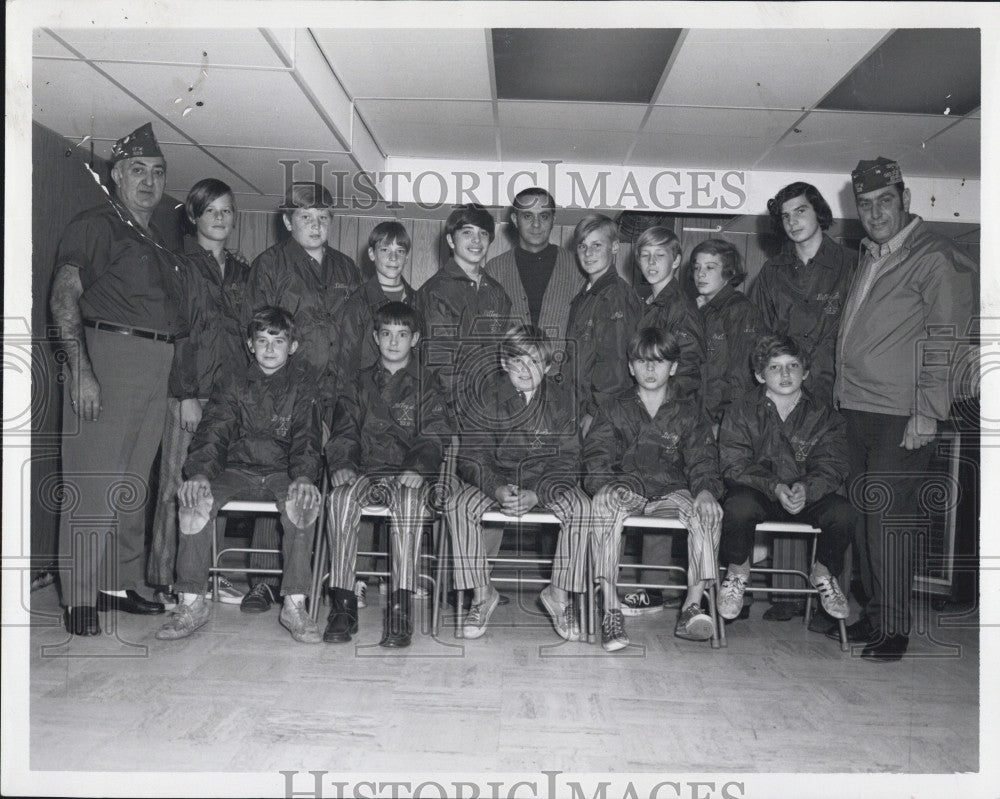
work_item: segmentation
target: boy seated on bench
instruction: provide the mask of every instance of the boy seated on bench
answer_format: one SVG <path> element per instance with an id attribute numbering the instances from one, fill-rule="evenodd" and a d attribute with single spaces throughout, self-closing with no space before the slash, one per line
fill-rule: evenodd
<path id="1" fill-rule="evenodd" d="M 331 581 L 333 601 L 323 639 L 327 642 L 347 642 L 358 630 L 358 600 L 354 590 L 359 528 L 363 506 L 388 505 L 391 525 L 391 573 L 388 618 L 380 644 L 387 647 L 408 647 L 412 637 L 411 600 L 415 585 L 421 531 L 429 513 L 427 502 L 429 488 L 440 468 L 444 441 L 451 436 L 443 390 L 434 375 L 421 373 L 415 350 L 420 340 L 422 322 L 419 312 L 406 303 L 391 301 L 375 310 L 373 333 L 380 356 L 375 363 L 357 372 L 337 403 L 331 435 L 325 450 L 331 485 L 327 528 L 331 549 Z"/>
<path id="2" fill-rule="evenodd" d="M 472 604 L 462 628 L 465 639 L 481 638 L 501 597 L 491 584 L 486 557 L 497 555 L 503 530 L 498 528 L 484 541 L 482 514 L 497 509 L 510 516 L 521 516 L 535 508 L 551 511 L 562 523 L 556 547 L 550 584 L 542 591 L 539 598 L 559 636 L 568 641 L 580 640 L 579 622 L 571 594 L 585 591 L 586 547 L 590 500 L 579 486 L 580 450 L 576 402 L 571 390 L 546 377 L 552 365 L 554 345 L 541 328 L 522 324 L 507 331 L 501 343 L 501 365 L 503 372 L 481 389 L 479 406 L 459 405 L 460 451 L 455 489 L 443 512 L 452 538 L 455 587 L 460 590 L 473 589 Z"/>
<path id="3" fill-rule="evenodd" d="M 321 421 L 313 383 L 291 358 L 298 346 L 294 323 L 289 312 L 272 306 L 256 310 L 248 327 L 247 345 L 255 360 L 247 366 L 237 365 L 217 382 L 194 436 L 182 471 L 187 478 L 178 491 L 180 532 L 176 568 L 179 603 L 155 637 L 162 640 L 183 639 L 209 621 L 210 611 L 205 596 L 211 562 L 215 520 L 220 508 L 233 499 L 276 501 L 283 531 L 281 593 L 285 598 L 279 621 L 299 643 L 320 643 L 321 635 L 305 609 L 305 598 L 310 590 L 313 529 L 320 507 L 320 493 L 315 484 L 321 468 Z"/>
<path id="4" fill-rule="evenodd" d="M 603 595 L 602 645 L 607 652 L 619 650 L 628 645 L 617 587 L 623 524 L 629 515 L 677 516 L 688 531 L 687 593 L 675 627 L 675 636 L 692 640 L 708 640 L 716 633 L 713 619 L 700 607 L 704 590 L 717 576 L 717 557 L 722 509 L 718 502 L 723 490 L 712 429 L 696 398 L 679 395 L 672 383 L 681 350 L 676 336 L 659 328 L 643 328 L 632 336 L 627 349 L 628 369 L 637 384 L 602 403 L 584 443 L 584 486 L 593 497 L 593 526 L 591 547 L 595 573 Z"/>
<path id="5" fill-rule="evenodd" d="M 719 437 L 720 462 L 727 489 L 722 526 L 721 559 L 729 565 L 719 593 L 718 612 L 725 619 L 735 619 L 740 613 L 749 576 L 756 524 L 766 521 L 796 521 L 822 529 L 817 542 L 817 557 L 808 580 L 819 591 L 822 608 L 835 619 L 848 618 L 849 605 L 837 582 L 858 518 L 857 511 L 842 494 L 849 471 L 844 421 L 832 407 L 815 399 L 803 386 L 809 367 L 807 352 L 788 336 L 765 336 L 759 339 L 751 358 L 757 382 L 762 384 L 731 406 L 722 419 Z"/>

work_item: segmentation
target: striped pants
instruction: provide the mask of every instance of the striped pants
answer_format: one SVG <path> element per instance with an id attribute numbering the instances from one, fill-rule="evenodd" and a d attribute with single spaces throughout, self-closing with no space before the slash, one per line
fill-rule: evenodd
<path id="1" fill-rule="evenodd" d="M 415 586 L 420 537 L 425 523 L 430 516 L 427 502 L 429 487 L 426 482 L 418 489 L 406 488 L 395 477 L 381 476 L 361 476 L 351 485 L 344 484 L 330 489 L 327 529 L 331 552 L 330 587 L 350 590 L 354 587 L 360 522 L 363 506 L 384 505 L 390 510 L 392 590 L 414 590 Z"/>
<path id="2" fill-rule="evenodd" d="M 721 530 L 721 523 L 707 529 L 693 509 L 693 497 L 687 489 L 670 493 L 664 497 L 651 500 L 629 491 L 623 493 L 616 491 L 616 486 L 608 485 L 599 490 L 593 500 L 593 530 L 591 540 L 591 553 L 597 578 L 616 584 L 621 550 L 621 535 L 625 520 L 630 515 L 641 514 L 669 518 L 678 518 L 688 531 L 688 554 L 687 583 L 690 587 L 700 581 L 717 579 L 718 570 L 717 564 Z"/>
<path id="3" fill-rule="evenodd" d="M 484 512 L 499 509 L 499 503 L 475 486 L 456 481 L 457 491 L 447 500 L 443 512 L 451 537 L 453 555 L 455 588 L 463 590 L 489 585 L 489 572 L 487 557 L 496 556 L 501 539 L 499 534 L 486 546 L 481 518 Z M 554 555 L 551 580 L 552 584 L 566 591 L 583 592 L 586 586 L 586 543 L 589 535 L 590 515 L 590 498 L 577 486 L 563 486 L 548 496 L 540 497 L 537 509 L 551 511 L 562 523 Z"/>
<path id="4" fill-rule="evenodd" d="M 178 544 L 177 519 L 178 509 L 177 492 L 183 482 L 182 467 L 194 434 L 186 431 L 181 427 L 180 414 L 180 400 L 169 396 L 162 436 L 158 494 L 147 564 L 147 579 L 150 585 L 169 586 L 174 583 L 175 567 Z M 207 399 L 199 399 L 203 409 L 207 404 Z"/>

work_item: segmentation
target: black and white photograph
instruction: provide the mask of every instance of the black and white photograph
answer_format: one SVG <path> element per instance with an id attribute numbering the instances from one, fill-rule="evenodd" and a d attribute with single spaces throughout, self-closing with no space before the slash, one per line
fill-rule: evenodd
<path id="1" fill-rule="evenodd" d="M 6 7 L 1 793 L 12 796 L 233 796 L 484 799 L 703 799 L 1000 796 L 994 679 L 1000 598 L 993 536 L 996 407 L 988 387 L 1000 335 L 995 234 L 980 223 L 998 210 L 995 186 L 1000 14 L 990 3 L 385 2 L 318 0 L 80 2 L 11 0 Z"/>

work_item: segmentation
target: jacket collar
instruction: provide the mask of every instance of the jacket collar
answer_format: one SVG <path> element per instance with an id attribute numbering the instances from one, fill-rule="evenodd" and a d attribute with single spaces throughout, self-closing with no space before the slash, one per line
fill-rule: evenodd
<path id="1" fill-rule="evenodd" d="M 737 293 L 736 289 L 731 284 L 726 283 L 715 296 L 701 307 L 701 311 L 709 308 L 718 309 L 725 307 Z"/>
<path id="2" fill-rule="evenodd" d="M 911 215 L 909 222 L 893 237 L 887 242 L 879 244 L 867 237 L 862 240 L 862 245 L 872 259 L 878 259 L 908 248 L 908 243 L 913 235 L 922 224 L 922 218 L 916 215 Z"/>
<path id="3" fill-rule="evenodd" d="M 838 269 L 838 263 L 834 257 L 838 244 L 823 232 L 820 246 L 816 253 L 809 263 L 831 269 Z M 772 261 L 777 265 L 797 266 L 803 263 L 796 252 L 794 242 L 786 241 L 780 252 Z"/>

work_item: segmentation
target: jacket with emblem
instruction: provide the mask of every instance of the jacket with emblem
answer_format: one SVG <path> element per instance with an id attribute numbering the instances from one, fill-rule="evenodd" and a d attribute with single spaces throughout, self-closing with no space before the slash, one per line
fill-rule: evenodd
<path id="1" fill-rule="evenodd" d="M 291 313 L 296 324 L 298 345 L 297 357 L 311 372 L 320 398 L 326 406 L 331 407 L 336 403 L 337 388 L 342 379 L 335 357 L 338 347 L 340 310 L 347 298 L 361 283 L 360 273 L 352 259 L 325 244 L 322 263 L 317 262 L 292 237 L 266 250 L 253 261 L 249 283 L 250 307 L 255 310 L 263 306 L 277 306 Z"/>
<path id="2" fill-rule="evenodd" d="M 699 308 L 703 320 L 706 346 L 706 359 L 702 369 L 704 407 L 713 423 L 718 423 L 729 406 L 756 385 L 750 361 L 756 342 L 762 331 L 762 324 L 758 310 L 748 298 L 727 283 L 716 296 Z"/>
<path id="3" fill-rule="evenodd" d="M 571 389 L 549 377 L 544 378 L 526 405 L 525 395 L 517 390 L 505 374 L 499 374 L 481 391 L 482 405 L 475 409 L 475 419 L 462 418 L 458 467 L 459 476 L 493 498 L 500 486 L 511 484 L 538 493 L 542 504 L 546 504 L 558 487 L 578 484 L 580 471 L 580 440 L 574 399 Z"/>
<path id="4" fill-rule="evenodd" d="M 667 283 L 655 297 L 648 298 L 642 305 L 642 314 L 636 329 L 654 327 L 673 334 L 677 339 L 680 346 L 680 356 L 677 369 L 672 381 L 680 396 L 695 395 L 701 392 L 703 381 L 702 370 L 706 355 L 704 323 L 694 300 L 686 294 L 679 280 L 675 277 Z"/>
<path id="5" fill-rule="evenodd" d="M 760 311 L 765 331 L 775 335 L 791 336 L 806 350 L 811 362 L 809 374 L 803 385 L 818 399 L 824 402 L 832 401 L 835 372 L 835 348 L 841 316 L 857 261 L 857 254 L 839 244 L 824 233 L 819 249 L 808 264 L 803 264 L 791 242 L 787 242 L 779 254 L 766 262 L 750 288 L 748 296 Z"/>
<path id="6" fill-rule="evenodd" d="M 169 384 L 170 395 L 179 399 L 208 398 L 218 378 L 229 365 L 246 364 L 250 359 L 245 345 L 247 325 L 251 317 L 247 286 L 250 270 L 249 264 L 225 249 L 225 270 L 221 270 L 213 254 L 199 245 L 195 237 L 185 237 L 182 252 L 181 274 L 185 288 L 184 297 L 189 336 L 176 342 Z"/>
<path id="7" fill-rule="evenodd" d="M 286 471 L 291 481 L 303 476 L 315 483 L 320 473 L 321 459 L 321 423 L 313 385 L 294 358 L 273 374 L 267 376 L 256 362 L 228 370 L 217 382 L 193 439 L 183 470 L 187 479 L 201 473 L 211 480 L 228 468 L 261 476 Z"/>
<path id="8" fill-rule="evenodd" d="M 831 493 L 842 492 L 849 471 L 845 421 L 830 405 L 819 402 L 804 388 L 798 403 L 783 422 L 774 403 L 766 394 L 766 386 L 760 385 L 730 407 L 723 419 L 719 433 L 719 454 L 723 477 L 728 485 L 748 486 L 773 499 L 775 487 L 780 483 L 790 486 L 797 482 L 805 484 L 807 502 L 814 502 Z"/>
<path id="9" fill-rule="evenodd" d="M 641 301 L 635 291 L 612 267 L 591 286 L 580 291 L 571 303 L 567 328 L 568 358 L 561 371 L 564 380 L 575 384 L 580 413 L 593 415 L 602 401 L 632 384 L 627 362 L 627 345 L 637 326 L 641 313 Z"/>
<path id="10" fill-rule="evenodd" d="M 679 490 L 687 489 L 695 496 L 705 489 L 717 499 L 722 498 L 723 486 L 719 471 L 717 449 L 709 422 L 697 399 L 688 396 L 680 397 L 675 388 L 668 388 L 667 398 L 651 418 L 636 389 L 632 387 L 602 403 L 584 442 L 584 487 L 592 495 L 608 483 L 619 482 L 638 494 L 650 498 L 658 498 Z"/>
<path id="11" fill-rule="evenodd" d="M 333 473 L 343 468 L 349 468 L 360 474 L 397 473 L 408 470 L 433 478 L 437 473 L 442 459 L 443 446 L 451 434 L 443 390 L 435 376 L 425 372 L 422 376 L 415 356 L 407 365 L 392 374 L 378 362 L 357 372 L 348 390 L 339 399 L 330 438 L 325 449 L 328 470 Z"/>
<path id="12" fill-rule="evenodd" d="M 375 313 L 384 305 L 391 301 L 382 288 L 377 274 L 351 293 L 345 302 L 340 314 L 336 359 L 344 378 L 343 388 L 349 387 L 358 371 L 372 365 L 379 357 L 379 350 L 373 336 Z M 421 312 L 420 302 L 414 289 L 404 279 L 402 301 Z"/>

